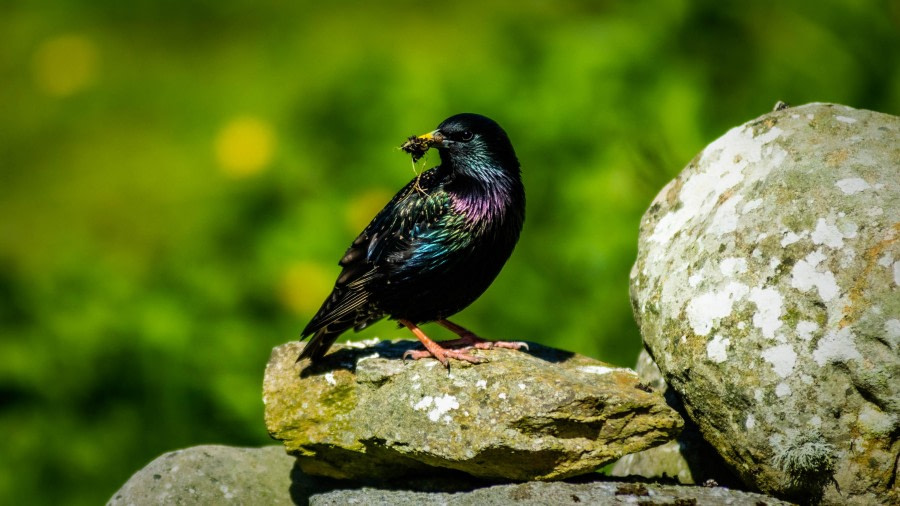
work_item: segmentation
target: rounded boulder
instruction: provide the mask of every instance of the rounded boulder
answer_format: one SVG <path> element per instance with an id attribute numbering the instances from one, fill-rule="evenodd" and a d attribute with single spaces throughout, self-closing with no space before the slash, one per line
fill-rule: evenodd
<path id="1" fill-rule="evenodd" d="M 730 130 L 703 150 L 655 199 L 642 219 L 638 257 L 631 274 L 632 305 L 646 345 L 670 386 L 676 390 L 704 436 L 748 486 L 785 498 L 847 504 L 900 502 L 896 486 L 900 440 L 900 238 L 900 117 L 832 104 L 810 104 L 777 110 Z"/>

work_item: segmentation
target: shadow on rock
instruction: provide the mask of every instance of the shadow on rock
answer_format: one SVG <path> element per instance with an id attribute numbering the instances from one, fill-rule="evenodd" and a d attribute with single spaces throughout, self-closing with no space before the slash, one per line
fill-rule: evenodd
<path id="1" fill-rule="evenodd" d="M 368 489 L 390 491 L 404 491 L 434 493 L 451 493 L 470 492 L 481 488 L 508 483 L 515 483 L 508 480 L 490 480 L 480 479 L 459 471 L 449 470 L 441 470 L 440 476 L 435 475 L 418 478 L 378 479 L 367 480 L 363 479 L 351 480 L 346 480 L 310 475 L 304 473 L 299 463 L 295 463 L 291 471 L 290 497 L 294 504 L 305 506 L 310 503 L 310 497 L 317 494 L 324 494 L 334 491 L 342 491 Z"/>
<path id="2" fill-rule="evenodd" d="M 405 360 L 402 355 L 409 350 L 420 350 L 424 348 L 418 341 L 410 340 L 397 340 L 393 341 L 380 341 L 373 344 L 369 342 L 355 342 L 346 343 L 347 347 L 338 348 L 328 354 L 318 363 L 308 363 L 300 372 L 301 378 L 324 374 L 338 370 L 345 370 L 355 373 L 357 364 L 361 359 L 376 356 L 391 360 Z M 576 355 L 572 352 L 548 347 L 527 341 L 528 348 L 518 351 L 550 363 L 564 363 Z M 485 364 L 489 363 L 492 350 L 478 350 L 486 360 Z M 453 365 L 464 366 L 470 366 L 466 363 L 453 361 Z"/>

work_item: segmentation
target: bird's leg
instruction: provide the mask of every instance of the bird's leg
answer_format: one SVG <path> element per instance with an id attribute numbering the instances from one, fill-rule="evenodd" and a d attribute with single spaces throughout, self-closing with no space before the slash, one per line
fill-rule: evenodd
<path id="1" fill-rule="evenodd" d="M 445 349 L 439 344 L 428 337 L 421 329 L 411 322 L 400 318 L 398 321 L 405 326 L 416 336 L 427 350 L 408 350 L 403 355 L 403 359 L 410 358 L 416 360 L 428 357 L 432 357 L 438 360 L 443 365 L 449 369 L 449 358 L 454 358 L 458 360 L 463 360 L 472 363 L 479 363 L 484 362 L 484 359 L 472 356 L 461 350 Z"/>
<path id="2" fill-rule="evenodd" d="M 528 350 L 528 344 L 524 342 L 491 341 L 481 338 L 474 333 L 463 327 L 445 319 L 437 320 L 439 324 L 460 336 L 460 338 L 452 341 L 441 341 L 440 344 L 446 347 L 463 348 L 489 349 L 493 348 L 524 349 Z"/>

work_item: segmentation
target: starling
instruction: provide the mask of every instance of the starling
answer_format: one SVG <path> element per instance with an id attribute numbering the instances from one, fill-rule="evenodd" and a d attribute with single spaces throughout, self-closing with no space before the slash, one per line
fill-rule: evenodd
<path id="1" fill-rule="evenodd" d="M 418 160 L 432 146 L 440 153 L 440 165 L 423 172 L 401 189 L 353 242 L 339 263 L 342 270 L 330 295 L 302 333 L 302 337 L 313 336 L 298 359 L 320 360 L 339 336 L 349 328 L 358 331 L 387 316 L 405 326 L 421 341 L 426 350 L 408 350 L 403 358 L 433 357 L 449 368 L 449 358 L 478 363 L 484 361 L 465 352 L 471 348 L 488 349 L 494 347 L 521 349 L 526 343 L 485 340 L 447 319 L 475 301 L 491 284 L 514 249 L 524 221 L 525 197 L 518 159 L 505 132 L 493 119 L 465 112 L 446 119 L 433 132 L 410 138 L 401 148 Z M 459 335 L 459 339 L 437 343 L 430 339 L 417 325 L 434 321 Z"/>

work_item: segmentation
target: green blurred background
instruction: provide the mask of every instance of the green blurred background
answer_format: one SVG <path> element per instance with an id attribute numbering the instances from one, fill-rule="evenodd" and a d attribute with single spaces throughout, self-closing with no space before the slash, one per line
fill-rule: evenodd
<path id="1" fill-rule="evenodd" d="M 769 111 L 778 99 L 794 104 L 826 100 L 896 114 L 900 109 L 900 5 L 895 1 L 746 2 L 618 1 L 441 2 L 133 1 L 37 1 L 0 3 L 0 435 L 0 504 L 97 504 L 106 500 L 133 472 L 164 451 L 205 443 L 267 445 L 260 391 L 264 366 L 272 346 L 295 339 L 329 291 L 343 250 L 386 200 L 414 174 L 408 157 L 396 148 L 409 135 L 427 132 L 452 113 L 471 111 L 489 115 L 505 126 L 520 156 L 528 198 L 528 217 L 518 249 L 489 292 L 456 319 L 487 337 L 537 341 L 629 366 L 641 346 L 628 301 L 628 272 L 634 257 L 640 216 L 656 192 L 704 146 L 729 128 Z M 387 321 L 352 337 L 411 338 Z M 427 326 L 434 337 L 449 337 L 443 329 Z"/>

